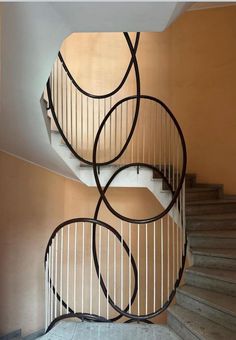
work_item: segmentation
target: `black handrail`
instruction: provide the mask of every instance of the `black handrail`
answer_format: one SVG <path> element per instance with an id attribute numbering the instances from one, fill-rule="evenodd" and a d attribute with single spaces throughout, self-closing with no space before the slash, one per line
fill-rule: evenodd
<path id="1" fill-rule="evenodd" d="M 133 59 L 132 55 L 127 69 L 124 76 L 121 81 L 117 88 L 107 94 L 101 95 L 92 94 L 88 92 L 83 89 L 79 85 L 75 80 L 68 68 L 60 51 L 58 54 L 59 60 L 60 60 L 63 67 L 69 78 L 73 84 L 77 89 L 80 92 L 86 96 L 95 99 L 104 99 L 110 97 L 118 92 L 122 87 L 126 81 L 131 70 L 133 63 Z M 137 31 L 135 40 L 134 47 L 132 45 L 132 50 L 133 48 L 135 55 L 137 50 L 139 42 L 140 34 L 141 33 Z M 126 32 L 124 32 L 125 37 L 127 40 L 126 33 Z"/>
<path id="2" fill-rule="evenodd" d="M 106 122 L 109 118 L 114 110 L 119 104 L 124 102 L 131 98 L 135 98 L 135 96 L 127 97 L 122 99 L 115 105 L 111 109 L 104 118 L 99 127 L 95 138 L 93 150 L 93 170 L 95 181 L 101 197 L 108 209 L 117 217 L 127 222 L 134 223 L 141 223 L 139 224 L 149 223 L 161 218 L 169 212 L 175 203 L 178 197 L 180 192 L 183 185 L 184 180 L 186 171 L 187 159 L 186 145 L 182 131 L 176 119 L 168 107 L 160 100 L 154 97 L 149 96 L 145 95 L 140 95 L 140 99 L 143 98 L 151 100 L 156 102 L 160 104 L 166 111 L 173 121 L 176 128 L 179 134 L 180 139 L 182 147 L 183 159 L 182 171 L 179 183 L 177 188 L 174 193 L 172 200 L 166 209 L 162 213 L 151 218 L 143 219 L 131 219 L 124 216 L 115 211 L 107 200 L 103 190 L 99 179 L 97 157 L 97 151 L 99 139 L 102 130 Z M 156 167 L 149 164 L 141 163 L 131 163 L 121 167 L 113 174 L 108 183 L 108 186 L 119 173 L 123 170 L 132 166 L 144 166 L 149 168 L 159 173 L 164 180 L 168 182 L 167 177 Z M 132 137 L 131 131 L 124 148 L 126 148 Z M 118 156 L 115 160 L 119 159 L 125 150 L 125 149 L 122 149 Z M 170 182 L 168 186 L 171 186 Z"/>
<path id="3" fill-rule="evenodd" d="M 99 265 L 97 257 L 96 246 L 96 238 L 95 234 L 96 230 L 96 226 L 99 225 L 105 228 L 113 233 L 122 245 L 126 252 L 131 258 L 131 262 L 133 269 L 135 281 L 133 292 L 131 300 L 127 305 L 123 311 L 117 306 L 115 304 L 109 294 L 108 299 L 110 304 L 115 310 L 119 312 L 118 316 L 109 320 L 110 321 L 116 321 L 122 317 L 122 313 L 128 311 L 130 305 L 132 305 L 136 297 L 138 288 L 137 284 L 137 280 L 138 274 L 136 264 L 133 256 L 127 244 L 118 232 L 118 231 L 108 224 L 100 220 L 92 218 L 74 218 L 63 222 L 55 228 L 48 242 L 45 253 L 44 261 L 45 271 L 46 269 L 46 265 L 47 257 L 49 253 L 49 248 L 51 245 L 53 240 L 58 232 L 64 227 L 71 224 L 76 223 L 89 223 L 93 224 L 93 248 L 94 262 L 97 275 L 100 279 L 100 284 L 105 296 L 107 296 L 107 290 L 102 276 L 99 270 Z M 49 278 L 49 282 L 54 294 L 58 300 L 58 301 L 62 301 L 63 308 L 68 308 L 68 310 L 71 314 L 75 314 L 72 308 L 70 308 L 64 300 L 61 300 L 62 298 L 56 290 L 54 286 L 50 277 Z"/>
<path id="4" fill-rule="evenodd" d="M 134 47 L 128 33 L 123 32 L 131 54 L 131 58 L 125 74 L 117 88 L 108 94 L 100 95 L 91 94 L 82 89 L 75 81 L 66 65 L 60 51 L 58 55 L 63 67 L 72 83 L 80 92 L 88 97 L 99 99 L 107 98 L 119 91 L 124 84 L 131 70 L 132 66 L 134 66 L 136 81 L 136 95 L 129 96 L 120 100 L 114 104 L 106 114 L 97 131 L 93 147 L 92 157 L 92 161 L 86 160 L 76 152 L 68 140 L 64 132 L 59 123 L 52 99 L 50 80 L 48 78 L 47 87 L 49 106 L 56 125 L 65 143 L 74 156 L 84 163 L 93 167 L 93 172 L 95 180 L 100 196 L 98 200 L 93 218 L 74 218 L 63 222 L 54 230 L 47 244 L 45 255 L 45 269 L 50 246 L 57 233 L 64 227 L 72 223 L 85 222 L 93 224 L 92 245 L 93 259 L 97 276 L 104 295 L 108 298 L 109 304 L 119 315 L 108 320 L 95 314 L 81 313 L 75 313 L 62 298 L 56 290 L 50 277 L 49 278 L 49 283 L 55 297 L 62 303 L 63 307 L 68 309 L 69 314 L 63 315 L 53 320 L 47 329 L 50 330 L 56 322 L 62 319 L 72 317 L 77 317 L 82 320 L 97 321 L 115 321 L 124 316 L 130 319 L 126 322 L 141 321 L 151 323 L 150 319 L 160 314 L 167 308 L 174 298 L 176 291 L 182 277 L 186 256 L 187 239 L 185 234 L 185 242 L 182 257 L 182 265 L 179 270 L 178 275 L 172 290 L 167 300 L 162 307 L 153 312 L 139 315 L 133 314 L 128 312 L 130 306 L 134 303 L 138 289 L 137 281 L 138 273 L 136 264 L 133 256 L 127 244 L 119 232 L 110 225 L 98 219 L 99 210 L 102 202 L 104 202 L 106 206 L 113 215 L 126 222 L 138 224 L 145 224 L 153 222 L 164 217 L 173 207 L 177 201 L 177 210 L 181 209 L 178 200 L 184 181 L 186 171 L 187 157 L 186 146 L 182 131 L 176 119 L 171 111 L 164 102 L 154 97 L 141 94 L 139 69 L 136 55 L 140 34 L 137 32 Z M 174 187 L 166 174 L 156 166 L 145 163 L 138 162 L 126 164 L 115 171 L 106 184 L 103 189 L 99 179 L 98 169 L 102 166 L 111 164 L 115 162 L 123 155 L 129 144 L 135 131 L 138 119 L 141 99 L 150 100 L 160 105 L 168 115 L 177 131 L 181 142 L 182 154 L 182 166 L 180 178 L 176 189 Z M 116 176 L 124 170 L 134 166 L 137 167 L 146 167 L 154 172 L 158 173 L 159 176 L 167 186 L 172 195 L 172 199 L 166 208 L 159 214 L 148 218 L 138 219 L 129 218 L 120 214 L 111 206 L 106 197 L 106 192 Z M 113 301 L 108 292 L 101 273 L 97 255 L 96 242 L 96 230 L 97 224 L 112 232 L 122 245 L 127 254 L 130 256 L 135 280 L 132 296 L 128 304 L 123 310 L 117 305 Z M 134 118 L 127 138 L 123 146 L 117 155 L 108 161 L 102 162 L 97 162 L 97 152 L 100 135 L 107 121 L 118 106 L 130 100 L 136 100 L 136 105 Z"/>
<path id="5" fill-rule="evenodd" d="M 109 165 L 113 163 L 121 157 L 128 145 L 131 139 L 135 129 L 137 122 L 139 113 L 140 101 L 140 81 L 139 70 L 137 61 L 136 56 L 136 52 L 133 47 L 131 40 L 128 33 L 124 32 L 125 38 L 130 50 L 131 56 L 131 62 L 132 60 L 131 66 L 134 64 L 135 75 L 136 79 L 136 99 L 137 97 L 136 104 L 135 113 L 130 133 L 122 149 L 118 155 L 109 161 L 105 162 L 98 162 L 97 165 L 100 166 Z M 72 146 L 65 135 L 63 130 L 61 127 L 56 114 L 52 98 L 51 90 L 50 77 L 47 82 L 47 91 L 49 103 L 49 107 L 52 113 L 53 118 L 58 130 L 61 135 L 63 140 L 68 148 L 77 159 L 86 164 L 92 166 L 93 162 L 87 160 L 77 153 Z M 113 110 L 120 104 L 124 101 L 122 100 L 113 106 Z"/>
<path id="6" fill-rule="evenodd" d="M 174 287 L 169 296 L 168 299 L 162 307 L 153 312 L 147 314 L 139 315 L 134 314 L 127 312 L 129 306 L 133 304 L 134 301 L 137 294 L 137 280 L 138 274 L 136 264 L 131 253 L 131 257 L 131 261 L 134 272 L 135 282 L 134 289 L 131 301 L 123 311 L 119 306 L 117 306 L 109 295 L 108 300 L 110 305 L 119 313 L 118 317 L 115 317 L 111 319 L 106 319 L 99 316 L 97 317 L 102 319 L 101 321 L 111 322 L 116 321 L 123 316 L 127 317 L 136 321 L 145 321 L 153 318 L 159 315 L 166 310 L 175 297 L 176 290 L 178 287 L 182 278 L 186 257 L 187 242 L 187 238 L 185 238 L 184 253 L 182 259 L 182 265 L 179 271 L 178 277 L 174 285 Z M 93 218 L 75 218 L 65 221 L 55 228 L 48 242 L 45 254 L 45 261 L 44 259 L 45 271 L 46 269 L 46 264 L 47 256 L 49 253 L 49 248 L 52 243 L 52 241 L 61 228 L 73 223 L 86 222 L 93 224 L 94 226 L 99 225 L 107 229 L 112 232 L 123 245 L 128 255 L 130 252 L 128 246 L 117 230 L 112 227 L 108 224 L 100 220 L 97 220 Z M 62 303 L 65 308 L 68 308 L 69 314 L 65 314 L 59 317 L 52 321 L 48 328 L 46 332 L 47 332 L 54 326 L 56 322 L 65 318 L 74 317 L 79 317 L 85 315 L 90 316 L 95 321 L 99 321 L 96 317 L 94 314 L 84 313 L 75 313 L 67 304 L 63 299 Z M 94 260 L 96 271 L 98 278 L 100 275 L 100 281 L 101 287 L 105 296 L 107 296 L 107 290 L 101 274 L 99 271 L 99 265 L 97 259 L 95 255 Z M 56 291 L 54 286 L 53 286 L 51 278 L 49 276 L 50 287 L 52 287 L 54 294 L 59 301 L 61 301 L 61 297 Z M 96 229 L 94 227 L 93 238 L 93 256 L 96 251 L 96 243 L 94 234 Z M 86 318 L 83 319 L 87 320 Z"/>

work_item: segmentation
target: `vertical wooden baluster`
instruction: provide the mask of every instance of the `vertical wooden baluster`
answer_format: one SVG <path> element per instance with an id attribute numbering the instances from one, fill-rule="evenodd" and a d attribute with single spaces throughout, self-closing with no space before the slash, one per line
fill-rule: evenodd
<path id="1" fill-rule="evenodd" d="M 131 298 L 131 289 L 132 285 L 131 268 L 131 255 L 132 239 L 132 235 L 131 224 L 130 222 L 128 226 L 129 236 L 129 313 L 132 313 Z"/>
<path id="2" fill-rule="evenodd" d="M 154 221 L 153 226 L 153 312 L 157 311 L 156 310 L 156 221 Z"/>
<path id="3" fill-rule="evenodd" d="M 124 250 L 123 245 L 123 222 L 121 219 L 121 244 L 120 248 L 121 256 L 121 273 L 120 277 L 121 281 L 121 309 L 123 310 L 124 306 L 123 308 L 123 272 L 124 268 L 123 257 L 123 248 Z"/>
<path id="4" fill-rule="evenodd" d="M 148 277 L 149 273 L 148 266 L 148 227 L 146 223 L 145 228 L 145 232 L 146 240 L 145 244 L 146 254 L 146 267 L 145 265 L 146 269 L 146 286 L 145 303 L 145 311 L 147 315 L 148 313 Z"/>
<path id="5" fill-rule="evenodd" d="M 58 274 L 58 234 L 56 234 L 55 239 L 55 291 L 54 308 L 54 318 L 58 317 L 57 316 L 57 297 L 56 297 L 58 285 L 57 286 Z"/>
<path id="6" fill-rule="evenodd" d="M 93 283 L 93 275 L 92 271 L 93 265 L 93 226 L 91 222 L 90 227 L 90 314 L 92 314 L 93 308 L 93 289 L 92 291 Z"/>
<path id="7" fill-rule="evenodd" d="M 161 307 L 163 307 L 164 301 L 164 243 L 163 226 L 163 217 L 161 220 Z"/>
<path id="8" fill-rule="evenodd" d="M 84 285 L 85 277 L 84 279 L 85 273 L 84 275 L 85 271 L 84 273 L 85 267 L 85 224 L 83 221 L 82 228 L 83 228 L 82 231 L 82 280 L 81 293 L 82 297 L 81 295 L 82 301 L 82 306 L 81 310 L 83 314 L 84 312 Z"/>
<path id="9" fill-rule="evenodd" d="M 61 113 L 62 127 L 63 133 L 64 131 L 64 77 L 63 68 L 61 65 Z"/>
<path id="10" fill-rule="evenodd" d="M 110 115 L 109 122 L 110 126 L 109 124 L 110 130 L 110 161 L 112 158 L 112 115 Z M 110 109 L 109 107 L 110 111 L 112 107 L 112 97 L 110 97 Z"/>
<path id="11" fill-rule="evenodd" d="M 55 242 L 53 238 L 52 242 L 51 251 L 51 262 L 52 260 L 51 265 L 51 322 L 53 319 L 53 314 L 54 316 L 53 309 L 54 303 L 53 305 L 54 297 L 53 289 L 54 283 L 54 242 Z"/>
<path id="12" fill-rule="evenodd" d="M 131 140 L 131 161 L 133 164 L 134 160 L 134 146 L 135 132 L 134 133 Z M 132 101 L 132 107 L 131 122 L 131 126 L 133 121 L 134 115 L 134 98 Z"/>
<path id="13" fill-rule="evenodd" d="M 123 133 L 123 128 L 122 130 L 123 124 L 123 102 L 121 105 L 120 112 L 120 116 L 119 114 L 120 120 L 119 118 L 120 122 L 120 148 L 119 152 L 122 148 L 122 141 L 123 137 L 122 139 Z M 121 157 L 120 161 L 120 165 L 122 165 L 122 158 L 124 157 Z"/>
<path id="14" fill-rule="evenodd" d="M 62 308 L 63 292 L 63 261 L 64 247 L 64 243 L 63 238 L 64 240 L 64 230 L 62 227 L 61 232 L 61 249 L 60 256 L 61 254 L 60 265 L 60 315 L 62 315 Z"/>
<path id="15" fill-rule="evenodd" d="M 87 120 L 86 125 L 87 123 L 87 130 L 86 128 L 87 132 L 87 149 L 86 156 L 88 161 L 90 159 L 89 150 L 89 97 L 87 97 Z"/>
<path id="16" fill-rule="evenodd" d="M 138 224 L 138 228 L 137 243 L 137 263 L 138 279 L 138 286 L 137 284 L 138 288 L 138 315 L 140 315 L 140 224 Z"/>
<path id="17" fill-rule="evenodd" d="M 51 254 L 51 244 L 49 247 L 49 257 L 48 261 L 49 271 L 49 286 L 48 297 L 49 303 L 48 307 L 49 311 L 49 321 L 48 323 L 50 324 L 52 320 L 52 310 L 51 306 L 52 296 L 51 291 L 52 293 L 52 271 L 51 267 L 52 263 Z"/>
<path id="18" fill-rule="evenodd" d="M 49 301 L 48 296 L 48 253 L 46 257 L 45 270 L 45 331 L 47 330 L 48 326 L 48 309 L 49 311 L 48 304 L 48 299 Z"/>
<path id="19" fill-rule="evenodd" d="M 169 299 L 170 289 L 170 242 L 169 238 L 170 238 L 169 232 L 170 226 L 170 216 L 168 212 L 167 219 L 167 299 Z"/>
<path id="20" fill-rule="evenodd" d="M 70 116 L 71 114 L 70 121 L 70 126 L 71 124 L 70 129 L 71 127 L 70 131 L 71 129 L 70 135 L 71 133 L 71 143 L 72 147 L 74 147 L 73 134 L 73 113 L 72 98 L 72 92 L 73 86 L 72 88 L 72 83 L 70 80 Z"/>
<path id="21" fill-rule="evenodd" d="M 69 312 L 69 284 L 70 264 L 70 225 L 68 225 L 67 228 L 67 273 L 66 290 L 66 297 L 67 311 L 67 315 Z"/>
<path id="22" fill-rule="evenodd" d="M 99 224 L 99 273 L 98 282 L 99 286 L 98 305 L 98 315 L 101 316 L 101 283 L 100 285 L 101 279 L 101 227 Z"/>
<path id="23" fill-rule="evenodd" d="M 67 75 L 65 79 L 66 81 L 65 91 L 66 93 L 65 99 L 65 103 L 66 109 L 65 107 L 65 112 L 66 120 L 65 118 L 66 126 L 66 136 L 69 141 L 68 128 L 69 130 L 68 114 L 68 80 Z"/>
<path id="24" fill-rule="evenodd" d="M 77 230 L 78 226 L 77 228 L 77 223 L 75 223 L 74 232 L 74 292 L 73 296 L 74 300 L 74 311 L 75 313 L 77 309 L 76 306 L 76 296 L 77 290 L 76 292 L 77 280 Z"/>
<path id="25" fill-rule="evenodd" d="M 103 158 L 105 162 L 106 160 L 106 145 L 107 141 L 106 136 L 107 132 L 106 134 L 107 129 L 106 127 L 107 125 L 107 121 L 103 128 L 103 135 L 104 143 Z M 106 112 L 106 98 L 104 98 L 104 112 L 103 119 L 105 118 Z"/>
<path id="26" fill-rule="evenodd" d="M 162 138 L 163 132 L 162 134 L 163 129 L 162 124 L 163 126 L 162 117 L 162 111 L 160 106 L 159 111 L 159 126 L 160 124 L 159 131 L 159 163 L 160 161 L 159 166 L 159 170 L 162 171 L 162 145 L 163 143 Z"/>
<path id="27" fill-rule="evenodd" d="M 92 128 L 92 141 L 91 154 L 91 158 L 92 160 L 93 145 L 94 145 L 95 137 L 95 103 L 94 101 L 96 100 L 92 99 L 92 112 L 93 116 L 92 121 L 93 122 L 92 125 L 93 123 Z"/>
<path id="28" fill-rule="evenodd" d="M 81 153 L 83 157 L 85 157 L 84 146 L 84 122 L 83 115 L 84 117 L 83 108 L 83 96 L 81 92 L 80 105 L 81 121 Z"/>
<path id="29" fill-rule="evenodd" d="M 107 230 L 107 275 L 106 273 L 107 279 L 106 285 L 107 289 L 107 294 L 106 298 L 107 302 L 107 321 L 109 318 L 109 290 L 110 286 L 109 277 L 109 266 L 110 262 L 109 264 L 110 248 L 110 232 L 111 231 Z"/>
<path id="30" fill-rule="evenodd" d="M 97 162 L 101 162 L 101 134 L 100 136 L 97 148 Z M 101 113 L 100 100 L 98 100 L 98 129 L 99 129 L 101 121 L 101 116 L 100 118 Z"/>
<path id="31" fill-rule="evenodd" d="M 76 152 L 78 152 L 78 101 L 77 94 L 77 90 L 75 87 L 75 118 L 76 134 Z"/>
<path id="32" fill-rule="evenodd" d="M 146 136 L 146 125 L 147 127 L 146 116 L 147 116 L 146 107 L 145 102 L 143 102 L 143 117 L 142 132 L 143 130 L 142 137 L 143 137 L 142 140 L 143 143 L 142 148 L 142 160 L 144 164 L 145 162 L 145 152 Z"/>
<path id="33" fill-rule="evenodd" d="M 116 285 L 116 237 L 114 234 L 113 239 L 113 253 L 114 251 L 113 258 L 114 261 L 113 266 L 114 270 L 113 275 L 114 273 L 113 284 L 113 288 L 114 302 L 116 305 L 116 288 L 117 290 Z"/>

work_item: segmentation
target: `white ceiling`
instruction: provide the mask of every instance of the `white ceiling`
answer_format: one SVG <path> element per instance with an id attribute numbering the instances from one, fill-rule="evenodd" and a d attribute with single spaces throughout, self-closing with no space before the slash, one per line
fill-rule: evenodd
<path id="1" fill-rule="evenodd" d="M 45 2 L 39 3 L 1 3 L 1 62 L 0 141 L 0 149 L 16 155 L 22 158 L 72 178 L 74 176 L 71 171 L 57 155 L 50 145 L 48 136 L 40 105 L 40 99 L 52 66 L 63 39 L 74 31 L 163 31 L 179 15 L 191 5 L 191 4 L 171 2 L 154 2 L 105 2 L 49 3 Z"/>

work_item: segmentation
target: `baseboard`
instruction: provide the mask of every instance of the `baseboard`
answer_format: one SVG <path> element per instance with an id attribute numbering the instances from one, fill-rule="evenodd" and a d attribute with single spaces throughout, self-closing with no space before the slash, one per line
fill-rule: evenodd
<path id="1" fill-rule="evenodd" d="M 0 336 L 0 340 L 12 340 L 16 339 L 29 340 L 34 340 L 41 336 L 45 334 L 45 330 L 43 329 L 37 331 L 30 334 L 30 335 L 23 337 L 21 335 L 21 329 L 14 331 L 2 336 Z"/>
<path id="2" fill-rule="evenodd" d="M 8 340 L 15 339 L 21 337 L 21 329 L 20 329 L 13 331 L 5 335 L 1 336 L 0 335 L 0 340 Z"/>
<path id="3" fill-rule="evenodd" d="M 23 340 L 32 340 L 36 339 L 41 336 L 45 334 L 45 330 L 44 329 L 40 329 L 42 330 L 39 330 L 25 337 L 22 337 Z"/>

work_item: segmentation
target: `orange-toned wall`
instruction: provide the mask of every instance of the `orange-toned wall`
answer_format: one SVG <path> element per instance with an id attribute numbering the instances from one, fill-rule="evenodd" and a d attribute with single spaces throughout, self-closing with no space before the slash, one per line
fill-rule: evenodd
<path id="1" fill-rule="evenodd" d="M 182 128 L 187 145 L 188 157 L 188 171 L 197 174 L 198 181 L 212 183 L 223 183 L 227 194 L 236 194 L 236 109 L 235 100 L 236 78 L 236 6 L 186 12 L 163 33 L 142 33 L 140 43 L 138 55 L 142 82 L 142 91 L 158 97 L 165 101 L 177 118 Z"/>
<path id="2" fill-rule="evenodd" d="M 226 7 L 187 12 L 174 23 L 164 33 L 142 33 L 139 58 L 143 83 L 142 87 L 143 91 L 159 97 L 169 105 L 182 127 L 187 145 L 188 157 L 188 171 L 196 173 L 200 182 L 217 183 L 223 183 L 227 194 L 236 194 L 236 109 L 235 100 L 236 78 L 236 6 Z"/>
<path id="3" fill-rule="evenodd" d="M 229 194 L 236 194 L 236 178 L 235 174 L 236 164 L 236 107 L 235 103 L 236 79 L 236 6 L 188 12 L 180 18 L 166 32 L 169 42 L 168 52 L 170 58 L 169 65 L 170 105 L 177 117 L 183 129 L 188 149 L 188 171 L 197 173 L 199 182 L 223 183 L 225 187 L 225 192 Z"/>
<path id="4" fill-rule="evenodd" d="M 22 328 L 24 336 L 43 327 L 44 309 L 44 278 L 43 258 L 46 244 L 53 229 L 64 217 L 64 194 L 66 181 L 63 177 L 56 175 L 36 166 L 15 158 L 0 151 L 0 217 L 0 268 L 1 272 L 0 295 L 0 335 Z"/>

